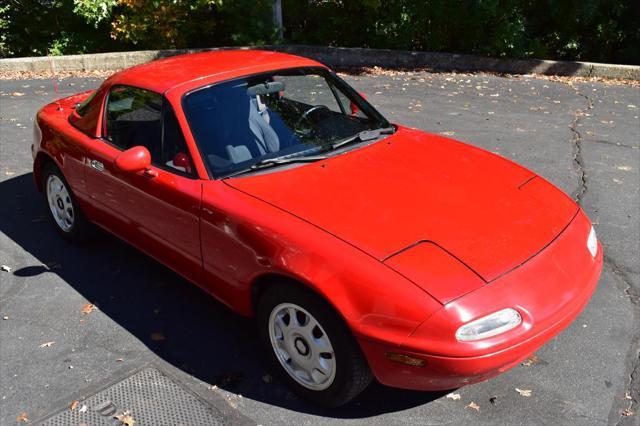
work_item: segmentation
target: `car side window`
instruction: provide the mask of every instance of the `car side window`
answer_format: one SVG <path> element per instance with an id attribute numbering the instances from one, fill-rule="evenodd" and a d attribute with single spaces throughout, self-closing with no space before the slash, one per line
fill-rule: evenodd
<path id="1" fill-rule="evenodd" d="M 191 160 L 182 131 L 174 111 L 169 102 L 165 100 L 163 107 L 163 121 L 162 152 L 162 158 L 161 162 L 164 167 L 173 172 L 178 172 L 190 176 L 194 176 L 194 172 Z"/>
<path id="2" fill-rule="evenodd" d="M 151 154 L 152 161 L 161 161 L 161 145 L 162 125 L 161 121 L 162 107 L 162 95 L 142 89 L 128 86 L 114 86 L 108 96 L 106 108 L 106 138 L 114 145 L 123 150 L 136 146 L 145 146 Z"/>

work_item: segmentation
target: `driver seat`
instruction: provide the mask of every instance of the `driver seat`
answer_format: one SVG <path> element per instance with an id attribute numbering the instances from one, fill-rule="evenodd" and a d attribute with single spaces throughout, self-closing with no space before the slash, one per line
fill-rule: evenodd
<path id="1" fill-rule="evenodd" d="M 250 160 L 255 157 L 252 153 L 258 153 L 257 156 L 277 152 L 280 148 L 280 143 L 278 135 L 271 126 L 269 114 L 267 106 L 262 101 L 258 95 L 249 99 L 249 114 L 248 121 L 249 127 L 253 136 L 252 141 L 244 144 L 235 146 L 231 145 L 226 146 L 228 158 L 235 164 Z"/>

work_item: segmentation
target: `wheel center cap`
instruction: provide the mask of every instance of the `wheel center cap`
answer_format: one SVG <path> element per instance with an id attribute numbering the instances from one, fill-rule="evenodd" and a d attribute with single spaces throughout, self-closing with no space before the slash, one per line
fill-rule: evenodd
<path id="1" fill-rule="evenodd" d="M 300 355 L 304 356 L 308 355 L 309 351 L 309 347 L 305 341 L 301 338 L 299 337 L 295 339 L 294 344 L 296 349 Z"/>

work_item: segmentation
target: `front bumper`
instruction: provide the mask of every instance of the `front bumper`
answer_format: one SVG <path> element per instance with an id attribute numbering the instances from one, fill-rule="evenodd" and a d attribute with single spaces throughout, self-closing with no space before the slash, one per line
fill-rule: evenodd
<path id="1" fill-rule="evenodd" d="M 596 258 L 591 257 L 586 247 L 586 240 L 591 224 L 581 210 L 565 231 L 540 253 L 513 271 L 481 288 L 446 305 L 423 324 L 399 346 L 364 338 L 357 339 L 378 382 L 389 386 L 419 390 L 446 390 L 489 379 L 516 365 L 568 326 L 580 313 L 587 304 L 596 287 L 602 268 L 603 251 L 599 243 Z M 498 336 L 475 342 L 458 342 L 455 338 L 455 331 L 460 324 L 450 318 L 464 318 L 464 323 L 505 307 L 514 307 L 523 315 L 523 323 L 514 329 Z M 388 359 L 385 353 L 399 353 L 422 359 L 426 363 L 421 367 L 405 365 Z"/>

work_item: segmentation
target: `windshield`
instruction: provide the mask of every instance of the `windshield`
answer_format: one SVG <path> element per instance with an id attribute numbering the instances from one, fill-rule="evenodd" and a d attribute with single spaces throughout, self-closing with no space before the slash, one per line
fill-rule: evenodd
<path id="1" fill-rule="evenodd" d="M 183 108 L 193 135 L 212 176 L 219 177 L 229 175 L 271 158 L 294 157 L 313 155 L 330 148 L 335 142 L 351 137 L 363 131 L 389 127 L 388 121 L 341 79 L 323 68 L 297 68 L 244 77 L 195 90 L 184 97 Z"/>

